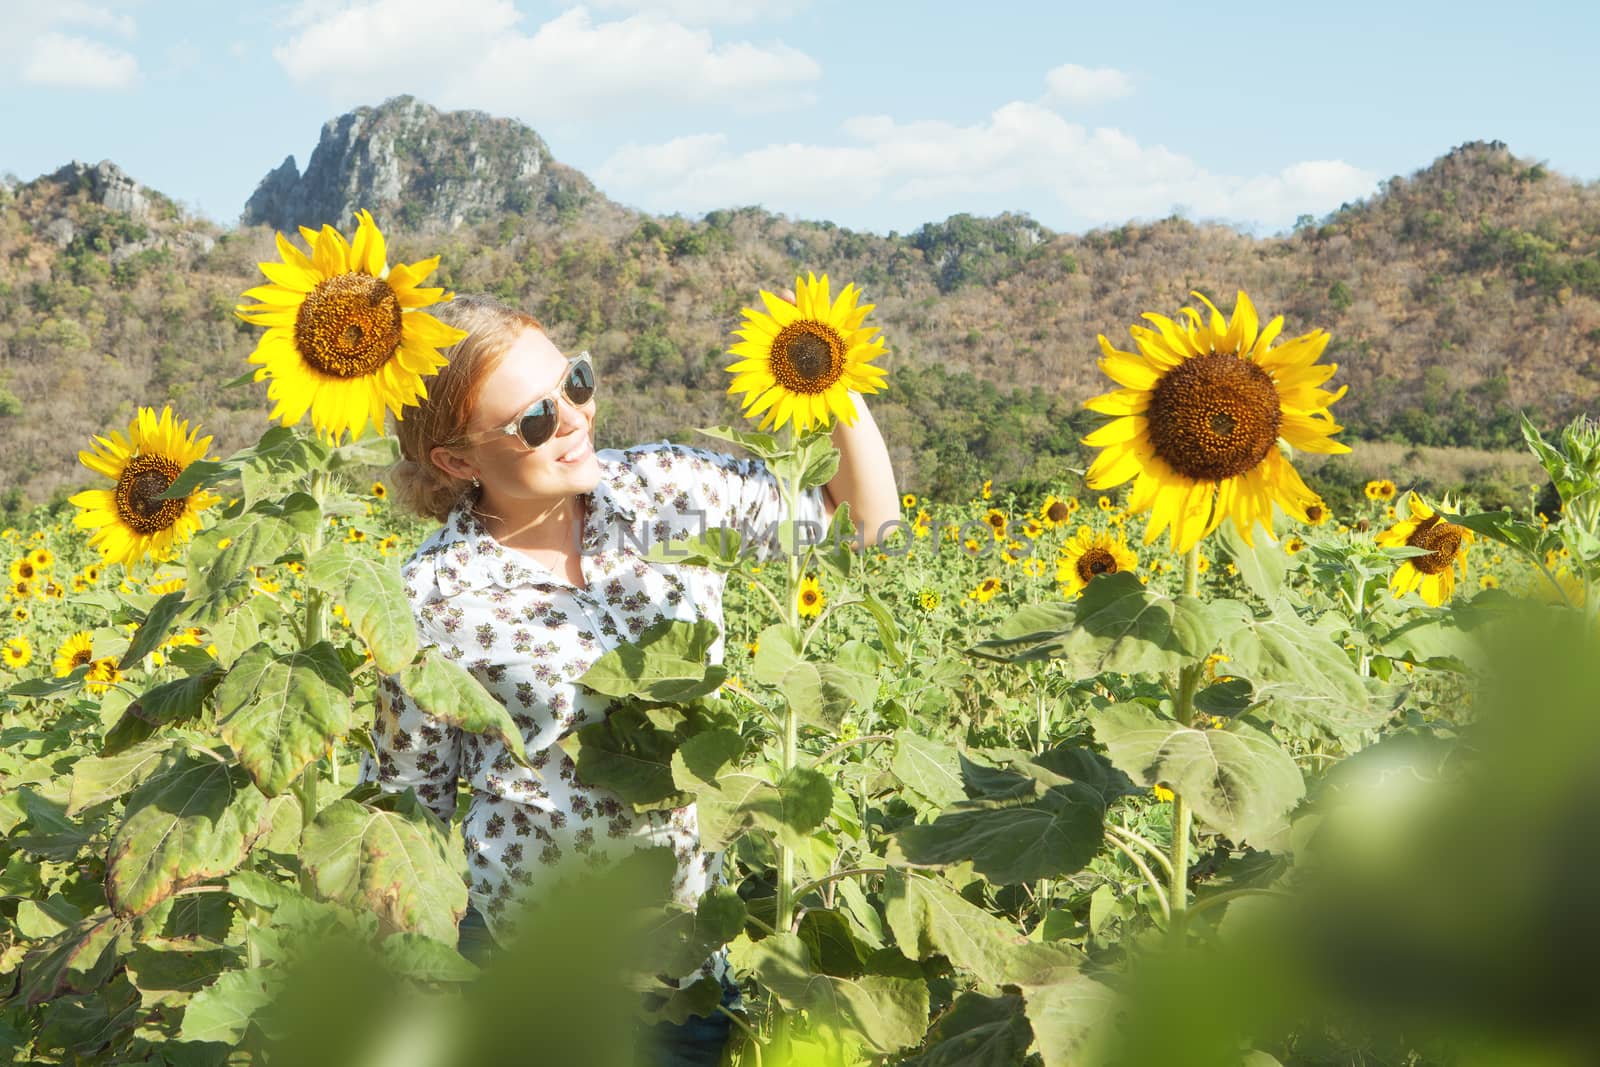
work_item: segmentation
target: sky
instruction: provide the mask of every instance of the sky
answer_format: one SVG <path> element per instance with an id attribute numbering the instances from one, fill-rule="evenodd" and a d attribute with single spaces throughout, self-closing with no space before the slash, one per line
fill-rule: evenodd
<path id="1" fill-rule="evenodd" d="M 1054 230 L 1072 232 L 1177 214 L 1266 235 L 1372 195 L 1392 175 L 1409 175 L 1466 140 L 1502 140 L 1516 153 L 1580 181 L 1600 181 L 1600 112 L 1591 49 L 1600 32 L 1600 4 L 1527 0 L 1512 7 L 1477 0 L 1235 4 L 817 0 L 592 0 L 293 0 L 235 4 L 173 0 L 0 0 L 1 169 L 27 181 L 73 160 L 108 160 L 197 213 L 231 226 L 260 179 L 292 153 L 303 170 L 326 120 L 404 92 L 442 109 L 475 109 L 524 121 L 611 198 L 652 213 L 693 215 L 745 204 L 860 230 L 905 232 L 957 213 L 1023 212 Z"/>

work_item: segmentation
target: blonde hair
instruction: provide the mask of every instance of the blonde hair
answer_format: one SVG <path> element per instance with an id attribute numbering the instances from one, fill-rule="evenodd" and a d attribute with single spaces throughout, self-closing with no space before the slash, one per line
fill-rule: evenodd
<path id="1" fill-rule="evenodd" d="M 431 449 L 458 441 L 464 435 L 484 380 L 498 365 L 508 349 L 526 329 L 544 330 L 537 318 L 481 294 L 457 294 L 453 300 L 431 307 L 428 312 L 447 324 L 467 332 L 467 336 L 443 353 L 448 362 L 435 377 L 424 379 L 428 395 L 417 408 L 404 408 L 404 417 L 394 420 L 402 458 L 391 468 L 388 475 L 402 508 L 442 522 L 472 487 L 470 482 L 447 473 L 431 460 Z"/>

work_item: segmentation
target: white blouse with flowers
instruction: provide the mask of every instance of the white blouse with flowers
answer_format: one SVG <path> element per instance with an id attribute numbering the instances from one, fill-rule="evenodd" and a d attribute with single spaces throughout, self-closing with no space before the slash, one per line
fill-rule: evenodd
<path id="1" fill-rule="evenodd" d="M 638 814 L 616 794 L 584 784 L 557 742 L 576 728 L 605 718 L 610 700 L 574 683 L 598 657 L 662 619 L 711 620 L 721 629 L 724 576 L 708 568 L 645 562 L 639 547 L 721 526 L 764 532 L 783 517 L 777 480 L 761 462 L 663 441 L 621 450 L 598 450 L 601 480 L 585 498 L 581 588 L 493 538 L 463 500 L 401 568 L 422 644 L 461 664 L 504 704 L 519 727 L 536 776 L 515 762 L 501 742 L 450 727 L 419 710 L 391 675 L 381 679 L 374 739 L 378 760 L 364 759 L 361 776 L 392 792 L 410 788 L 447 823 L 455 807 L 458 777 L 466 779 L 472 794 L 463 829 L 469 867 L 469 898 L 502 942 L 516 909 L 554 887 L 567 862 L 599 867 L 627 850 L 666 845 L 677 853 L 674 899 L 691 908 L 720 872 L 721 854 L 700 851 L 694 807 Z M 820 487 L 803 493 L 799 517 L 826 527 Z M 719 953 L 681 983 L 725 973 L 725 954 Z M 707 655 L 710 663 L 721 663 L 725 643 L 720 634 Z"/>

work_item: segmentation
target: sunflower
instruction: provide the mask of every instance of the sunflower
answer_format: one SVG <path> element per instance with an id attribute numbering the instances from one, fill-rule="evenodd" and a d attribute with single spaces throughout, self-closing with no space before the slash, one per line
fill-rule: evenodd
<path id="1" fill-rule="evenodd" d="M 1035 540 L 1043 534 L 1044 528 L 1042 524 L 1031 516 L 1023 521 L 1022 528 L 1022 532 L 1029 540 Z"/>
<path id="2" fill-rule="evenodd" d="M 1486 590 L 1499 588 L 1500 583 L 1497 577 L 1492 574 L 1483 574 L 1479 580 L 1479 585 L 1480 589 Z"/>
<path id="3" fill-rule="evenodd" d="M 1024 571 L 1031 577 L 1037 578 L 1043 576 L 1046 570 L 1046 565 L 1044 561 L 1037 557 L 1033 557 L 1024 561 L 1022 566 Z"/>
<path id="4" fill-rule="evenodd" d="M 14 621 L 20 623 L 24 623 L 28 621 L 31 616 L 28 608 L 20 604 L 12 609 L 11 616 Z"/>
<path id="5" fill-rule="evenodd" d="M 1427 554 L 1410 557 L 1404 560 L 1391 578 L 1390 589 L 1397 598 L 1419 588 L 1422 598 L 1431 605 L 1440 606 L 1451 597 L 1454 589 L 1455 570 L 1458 565 L 1464 580 L 1466 572 L 1466 552 L 1475 535 L 1467 528 L 1445 521 L 1446 504 L 1442 502 L 1439 512 L 1432 509 L 1413 491 L 1406 495 L 1407 518 L 1377 536 L 1377 544 L 1387 547 L 1411 547 L 1427 550 Z"/>
<path id="6" fill-rule="evenodd" d="M 1194 309 L 1184 307 L 1182 324 L 1152 312 L 1144 315 L 1156 328 L 1130 327 L 1138 354 L 1117 350 L 1101 335 L 1102 370 L 1124 388 L 1090 399 L 1085 406 L 1114 420 L 1084 439 L 1086 445 L 1103 448 L 1085 475 L 1091 488 L 1107 488 L 1137 477 L 1127 506 L 1131 512 L 1153 512 L 1143 540 L 1148 544 L 1170 527 L 1173 551 L 1184 552 L 1230 517 L 1248 545 L 1257 521 L 1270 529 L 1274 501 L 1295 519 L 1306 520 L 1305 507 L 1316 497 L 1282 455 L 1278 441 L 1311 453 L 1344 453 L 1350 448 L 1329 438 L 1340 429 L 1326 409 L 1344 393 L 1320 389 L 1337 367 L 1316 364 L 1329 338 L 1318 329 L 1272 348 L 1282 326 L 1281 315 L 1262 328 L 1250 299 L 1241 291 L 1230 321 L 1198 293 L 1212 313 L 1208 324 Z"/>
<path id="7" fill-rule="evenodd" d="M 95 530 L 88 543 L 99 548 L 106 563 L 121 562 L 125 569 L 146 556 L 159 561 L 170 558 L 176 545 L 187 540 L 200 525 L 199 512 L 219 502 L 220 497 L 200 488 L 181 498 L 162 499 L 162 495 L 190 464 L 204 457 L 212 437 L 197 438 L 198 429 L 190 432 L 187 421 L 175 422 L 170 407 L 164 407 L 159 418 L 152 408 L 140 407 L 125 437 L 113 430 L 109 438 L 95 437 L 99 450 L 80 451 L 79 459 L 85 466 L 114 480 L 113 488 L 85 490 L 68 499 L 81 510 L 74 520 L 76 526 Z"/>
<path id="8" fill-rule="evenodd" d="M 399 419 L 405 405 L 414 405 L 427 395 L 423 378 L 436 374 L 448 360 L 437 351 L 462 339 L 466 333 L 444 324 L 421 309 L 452 297 L 439 288 L 421 288 L 418 284 L 438 267 L 438 257 L 386 268 L 386 241 L 368 211 L 357 212 L 358 227 L 352 243 L 328 224 L 319 231 L 300 228 L 311 254 L 302 253 L 280 232 L 276 242 L 282 261 L 259 264 L 270 283 L 249 290 L 243 295 L 259 302 L 237 307 L 236 314 L 245 321 L 268 328 L 248 361 L 260 365 L 254 380 L 270 379 L 267 397 L 277 403 L 268 417 L 292 426 L 309 412 L 317 434 L 335 441 L 348 429 L 353 439 L 361 437 L 369 420 L 376 433 L 383 433 L 386 407 Z"/>
<path id="9" fill-rule="evenodd" d="M 29 561 L 41 572 L 53 568 L 54 558 L 49 548 L 41 547 L 31 551 L 28 556 Z"/>
<path id="10" fill-rule="evenodd" d="M 18 579 L 11 582 L 9 588 L 9 595 L 15 599 L 29 599 L 35 595 L 33 582 L 26 579 Z"/>
<path id="11" fill-rule="evenodd" d="M 25 555 L 11 561 L 9 568 L 9 578 L 14 583 L 20 581 L 33 582 L 38 576 L 37 569 L 29 557 Z"/>
<path id="12" fill-rule="evenodd" d="M 1039 510 L 1039 515 L 1045 526 L 1051 529 L 1055 529 L 1064 525 L 1069 521 L 1076 510 L 1076 498 L 1070 498 L 1070 503 L 1052 494 L 1047 496 Z"/>
<path id="13" fill-rule="evenodd" d="M 1287 554 L 1292 555 L 1296 555 L 1305 550 L 1307 546 L 1305 541 L 1297 535 L 1290 535 L 1284 542 L 1284 549 Z"/>
<path id="14" fill-rule="evenodd" d="M 86 677 L 87 689 L 91 694 L 101 694 L 108 690 L 114 683 L 121 681 L 124 675 L 117 667 L 117 660 L 113 657 L 106 657 L 94 661 L 92 666 Z"/>
<path id="15" fill-rule="evenodd" d="M 160 596 L 186 588 L 186 579 L 181 576 L 164 576 L 162 580 L 153 583 L 147 586 L 147 592 Z"/>
<path id="16" fill-rule="evenodd" d="M 989 602 L 1001 589 L 1001 581 L 995 577 L 985 577 L 968 595 L 970 599 L 975 599 L 981 603 Z"/>
<path id="17" fill-rule="evenodd" d="M 56 651 L 53 664 L 55 677 L 65 677 L 78 667 L 93 662 L 92 643 L 90 631 L 81 631 L 68 638 Z"/>
<path id="18" fill-rule="evenodd" d="M 380 481 L 374 481 L 370 487 L 370 495 L 377 499 L 382 500 L 387 498 L 388 491 L 384 483 Z"/>
<path id="19" fill-rule="evenodd" d="M 796 597 L 799 613 L 802 617 L 813 618 L 818 617 L 826 603 L 826 598 L 822 592 L 819 580 L 814 576 L 808 575 L 802 578 Z"/>
<path id="20" fill-rule="evenodd" d="M 941 602 L 940 594 L 932 589 L 923 589 L 919 594 L 918 601 L 919 607 L 925 612 L 931 612 L 937 609 Z"/>
<path id="21" fill-rule="evenodd" d="M 1327 523 L 1331 517 L 1331 511 L 1319 496 L 1306 506 L 1305 510 L 1308 523 L 1314 526 L 1321 526 Z"/>
<path id="22" fill-rule="evenodd" d="M 814 425 L 826 427 L 836 413 L 847 425 L 854 425 L 857 413 L 849 391 L 865 394 L 879 391 L 887 372 L 870 362 L 884 353 L 884 339 L 872 337 L 879 329 L 862 325 L 874 305 L 857 304 L 860 291 L 848 284 L 836 299 L 831 299 L 827 274 L 819 280 L 809 273 L 805 279 L 796 278 L 794 304 L 764 290 L 759 293 L 767 312 L 745 307 L 742 327 L 735 335 L 743 339 L 728 351 L 741 359 L 724 369 L 735 375 L 727 393 L 742 393 L 745 418 L 763 414 L 758 429 L 779 428 L 792 419 L 796 430 L 805 431 Z"/>
<path id="23" fill-rule="evenodd" d="M 89 564 L 84 568 L 83 575 L 85 581 L 91 583 L 98 582 L 102 573 L 102 567 L 98 564 Z"/>
<path id="24" fill-rule="evenodd" d="M 1138 566 L 1138 556 L 1131 551 L 1122 535 L 1113 538 L 1109 533 L 1095 533 L 1089 526 L 1080 526 L 1075 536 L 1064 545 L 1057 566 L 1056 580 L 1064 586 L 1063 592 L 1067 597 L 1078 596 L 1092 579 L 1101 575 L 1135 570 Z"/>
<path id="25" fill-rule="evenodd" d="M 1396 496 L 1397 488 L 1393 481 L 1386 479 L 1368 481 L 1364 487 L 1364 494 L 1370 499 L 1381 501 L 1391 500 Z"/>
<path id="26" fill-rule="evenodd" d="M 398 536 L 390 534 L 384 537 L 378 543 L 378 549 L 382 555 L 387 556 L 391 554 L 398 546 Z"/>
<path id="27" fill-rule="evenodd" d="M 982 484 L 980 491 L 982 499 L 987 500 L 991 498 L 992 492 L 992 479 L 985 479 Z"/>
<path id="28" fill-rule="evenodd" d="M 1024 543 L 1012 540 L 1006 542 L 1001 552 L 1001 558 L 1008 565 L 1014 565 L 1022 559 L 1024 547 Z"/>
<path id="29" fill-rule="evenodd" d="M 908 493 L 903 495 L 902 500 L 902 507 L 907 511 L 918 506 L 918 499 L 914 494 Z"/>
<path id="30" fill-rule="evenodd" d="M 924 509 L 919 509 L 912 525 L 913 534 L 918 538 L 926 538 L 931 532 L 931 515 Z"/>
<path id="31" fill-rule="evenodd" d="M 1006 536 L 1007 520 L 1006 515 L 997 509 L 989 508 L 982 519 L 991 529 L 995 540 L 1001 540 Z"/>
<path id="32" fill-rule="evenodd" d="M 0 647 L 0 661 L 7 667 L 13 670 L 20 670 L 28 666 L 34 656 L 30 640 L 25 633 L 8 639 Z"/>

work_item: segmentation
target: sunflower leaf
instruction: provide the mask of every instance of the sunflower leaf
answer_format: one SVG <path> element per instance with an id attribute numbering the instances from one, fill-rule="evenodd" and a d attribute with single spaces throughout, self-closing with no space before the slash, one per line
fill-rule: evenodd
<path id="1" fill-rule="evenodd" d="M 158 499 L 183 499 L 198 489 L 212 487 L 236 475 L 236 469 L 227 462 L 200 459 L 187 465 L 161 495 Z"/>
<path id="2" fill-rule="evenodd" d="M 769 461 L 787 453 L 789 447 L 781 445 L 775 437 L 769 434 L 743 430 L 731 426 L 724 425 L 715 427 L 698 427 L 695 431 L 707 436 L 739 445 L 756 456 Z"/>
<path id="3" fill-rule="evenodd" d="M 1274 737 L 1239 720 L 1222 730 L 1198 730 L 1161 716 L 1140 704 L 1118 704 L 1097 711 L 1092 719 L 1096 738 L 1105 744 L 1114 765 L 1145 786 L 1164 784 L 1186 799 L 1200 820 L 1235 841 L 1269 848 L 1286 824 L 1286 816 L 1306 793 L 1300 769 Z"/>
<path id="4" fill-rule="evenodd" d="M 1258 597 L 1267 604 L 1275 603 L 1281 595 L 1289 564 L 1289 557 L 1279 545 L 1271 543 L 1261 544 L 1259 539 L 1254 547 L 1247 545 L 1231 522 L 1225 522 L 1217 531 L 1218 537 L 1229 558 L 1234 562 L 1245 585 Z"/>
<path id="5" fill-rule="evenodd" d="M 329 594 L 341 605 L 354 628 L 371 650 L 378 669 L 386 673 L 397 672 L 410 663 L 418 648 L 415 623 L 398 570 L 387 562 L 359 552 L 345 545 L 333 545 L 325 548 L 312 560 L 306 571 L 307 582 L 313 587 Z"/>
<path id="6" fill-rule="evenodd" d="M 108 757 L 84 756 L 73 765 L 71 788 L 66 814 L 75 817 L 87 808 L 130 792 L 159 769 L 172 743 L 168 738 L 136 746 L 120 754 Z"/>
<path id="7" fill-rule="evenodd" d="M 206 878 L 229 873 L 243 861 L 255 839 L 271 825 L 267 803 L 243 768 L 184 752 L 171 757 L 166 766 L 142 784 L 128 800 L 126 818 L 111 838 L 107 856 L 106 897 L 118 915 L 142 915 L 178 889 Z"/>
<path id="8" fill-rule="evenodd" d="M 467 904 L 465 859 L 438 821 L 417 806 L 403 812 L 365 806 L 349 799 L 339 799 L 320 811 L 304 832 L 301 850 L 302 882 L 314 897 L 375 913 L 385 931 L 414 931 L 452 944 Z"/>
<path id="9" fill-rule="evenodd" d="M 844 1032 L 878 1054 L 888 1054 L 918 1043 L 927 1031 L 928 988 L 922 979 L 868 975 L 859 979 L 847 979 L 817 973 L 809 949 L 797 934 L 782 932 L 753 943 L 741 938 L 734 942 L 730 959 L 739 970 L 754 973 L 762 985 L 789 1011 L 806 1011 L 816 1025 Z"/>
<path id="10" fill-rule="evenodd" d="M 901 1061 L 905 1067 L 1008 1067 L 1024 1061 L 1033 1036 L 1023 1012 L 1023 998 L 1015 993 L 991 997 L 969 992 L 960 995 L 949 1010 L 939 1017 L 928 1033 L 925 1050 L 913 1058 Z"/>
<path id="11" fill-rule="evenodd" d="M 703 619 L 692 623 L 674 619 L 664 619 L 645 630 L 637 641 L 620 644 L 595 661 L 577 681 L 591 690 L 612 697 L 632 697 L 660 703 L 682 703 L 714 691 L 726 679 L 727 671 L 723 665 L 707 665 L 708 652 L 720 634 L 715 622 Z"/>
<path id="12" fill-rule="evenodd" d="M 265 643 L 255 646 L 237 660 L 219 686 L 217 693 L 220 732 L 263 793 L 271 798 L 282 794 L 309 764 L 321 756 L 335 739 L 349 730 L 353 684 L 332 643 L 324 641 L 305 649 L 277 657 Z"/>
<path id="13" fill-rule="evenodd" d="M 161 645 L 170 635 L 172 625 L 183 609 L 186 594 L 181 590 L 165 594 L 149 609 L 117 666 L 119 670 L 127 670 Z"/>
<path id="14" fill-rule="evenodd" d="M 450 725 L 471 733 L 488 734 L 507 746 L 516 759 L 525 764 L 527 760 L 522 734 L 503 703 L 486 690 L 474 676 L 460 665 L 430 650 L 425 650 L 417 662 L 399 672 L 396 680 L 421 710 Z"/>

